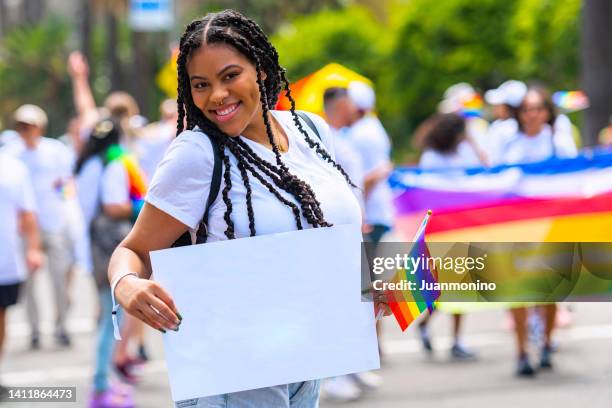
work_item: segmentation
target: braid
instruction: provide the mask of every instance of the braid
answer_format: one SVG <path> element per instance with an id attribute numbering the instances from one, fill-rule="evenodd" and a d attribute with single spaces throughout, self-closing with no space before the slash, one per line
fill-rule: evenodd
<path id="1" fill-rule="evenodd" d="M 245 163 L 240 157 L 238 160 L 237 166 L 239 170 L 244 184 L 246 189 L 246 196 L 247 212 L 249 223 L 250 236 L 255 236 L 256 234 L 255 226 L 254 221 L 254 213 L 252 205 L 252 189 L 249 181 Z"/>
<path id="2" fill-rule="evenodd" d="M 241 161 L 245 168 L 249 170 L 253 175 L 256 178 L 282 203 L 291 208 L 296 222 L 297 229 L 301 230 L 303 228 L 298 207 L 293 203 L 282 196 L 279 191 L 275 189 L 273 185 L 268 182 L 263 176 L 256 171 L 251 164 L 258 165 L 258 158 L 263 163 L 268 163 L 260 159 L 251 151 L 254 156 L 241 155 L 242 152 L 233 150 L 234 155 L 240 158 L 237 160 Z M 277 178 L 267 169 L 262 172 L 272 179 L 277 184 L 279 183 Z M 232 148 L 238 149 L 243 141 L 232 144 Z M 243 157 L 248 157 L 247 161 L 243 161 Z M 249 146 L 244 145 L 249 149 Z"/>
<path id="3" fill-rule="evenodd" d="M 223 174 L 224 178 L 225 186 L 222 191 L 222 196 L 226 209 L 224 216 L 227 226 L 225 234 L 228 239 L 234 239 L 235 237 L 234 224 L 231 218 L 232 207 L 232 203 L 229 197 L 229 192 L 232 186 L 231 181 L 231 173 L 229 156 L 225 154 L 224 148 L 222 151 L 221 149 L 221 154 L 224 166 L 224 172 Z"/>
<path id="4" fill-rule="evenodd" d="M 291 112 L 294 121 L 308 144 L 320 157 L 334 166 L 345 178 L 350 185 L 355 187 L 344 171 L 318 143 L 312 140 L 304 130 L 295 113 L 295 102 L 291 96 L 284 69 L 280 66 L 278 53 L 259 26 L 252 20 L 230 9 L 219 13 L 210 14 L 189 24 L 180 40 L 177 62 L 178 79 L 177 100 L 178 109 L 177 134 L 186 129 L 190 130 L 196 127 L 210 137 L 211 141 L 219 146 L 224 167 L 222 197 L 226 209 L 224 217 L 227 226 L 225 234 L 228 239 L 236 238 L 235 227 L 231 216 L 233 208 L 229 195 L 232 187 L 230 153 L 235 157 L 238 170 L 246 190 L 246 201 L 250 235 L 256 235 L 250 178 L 254 177 L 275 197 L 292 211 L 298 229 L 302 229 L 302 215 L 312 227 L 327 227 L 332 225 L 325 220 L 320 203 L 311 187 L 289 171 L 274 140 L 274 135 L 270 121 L 270 107 L 274 106 L 283 87 L 291 103 Z M 263 120 L 268 138 L 275 158 L 274 162 L 269 162 L 257 155 L 241 137 L 231 137 L 219 129 L 195 104 L 192 97 L 187 65 L 190 56 L 195 50 L 212 43 L 224 43 L 233 47 L 251 61 L 257 72 L 257 85 L 259 89 Z M 283 190 L 295 198 L 297 205 L 283 196 L 279 190 Z"/>
<path id="5" fill-rule="evenodd" d="M 319 143 L 311 139 L 308 134 L 303 128 L 299 119 L 295 111 L 295 101 L 291 94 L 289 83 L 286 77 L 284 68 L 281 72 L 282 80 L 284 84 L 285 93 L 290 102 L 290 109 L 294 122 L 310 147 L 314 149 L 320 156 L 335 167 L 344 177 L 348 184 L 354 188 L 358 188 L 351 180 L 347 173 L 345 171 L 340 165 L 336 163 L 326 150 L 321 147 Z"/>

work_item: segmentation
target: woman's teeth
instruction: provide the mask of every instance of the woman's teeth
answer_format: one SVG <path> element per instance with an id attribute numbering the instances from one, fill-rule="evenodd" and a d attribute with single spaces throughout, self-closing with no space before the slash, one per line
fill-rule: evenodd
<path id="1" fill-rule="evenodd" d="M 215 111 L 217 115 L 221 116 L 225 116 L 231 113 L 237 109 L 238 105 L 238 103 L 236 103 L 222 110 L 217 110 Z"/>

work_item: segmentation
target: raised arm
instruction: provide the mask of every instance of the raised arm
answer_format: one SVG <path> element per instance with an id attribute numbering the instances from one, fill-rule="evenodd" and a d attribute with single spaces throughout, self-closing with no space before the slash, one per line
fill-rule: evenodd
<path id="1" fill-rule="evenodd" d="M 130 314 L 138 318 L 154 328 L 160 330 L 170 329 L 175 330 L 181 320 L 177 317 L 177 309 L 170 295 L 157 283 L 149 280 L 151 273 L 150 251 L 168 248 L 189 228 L 179 221 L 146 202 L 134 226 L 131 231 L 114 252 L 110 260 L 108 274 L 109 283 L 127 273 L 134 273 L 138 276 L 127 275 L 121 279 L 115 288 L 115 296 L 118 303 Z"/>
<path id="2" fill-rule="evenodd" d="M 73 98 L 76 110 L 82 122 L 84 127 L 90 126 L 97 120 L 98 116 L 96 105 L 89 82 L 89 66 L 84 56 L 78 51 L 73 51 L 68 58 L 68 67 L 71 78 L 73 90 Z"/>

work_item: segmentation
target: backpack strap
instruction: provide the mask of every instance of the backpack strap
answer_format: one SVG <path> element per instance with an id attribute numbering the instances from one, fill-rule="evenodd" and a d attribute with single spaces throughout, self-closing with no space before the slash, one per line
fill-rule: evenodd
<path id="1" fill-rule="evenodd" d="M 222 176 L 222 164 L 220 147 L 207 135 L 209 138 L 213 148 L 214 164 L 212 178 L 208 197 L 203 218 L 199 225 L 196 235 L 196 244 L 205 243 L 207 240 L 208 231 L 207 227 L 209 218 L 210 208 L 219 194 Z"/>
<path id="2" fill-rule="evenodd" d="M 307 125 L 314 132 L 321 142 L 322 140 L 318 130 L 316 126 L 310 117 L 303 111 L 296 111 L 296 113 Z"/>
<path id="3" fill-rule="evenodd" d="M 210 188 L 203 217 L 196 231 L 196 244 L 204 243 L 207 241 L 208 231 L 207 225 L 208 223 L 210 208 L 218 196 L 220 190 L 222 175 L 222 163 L 220 147 L 216 144 L 210 136 L 206 134 L 211 143 L 213 151 L 213 170 Z M 193 244 L 190 233 L 186 232 L 171 246 L 175 247 L 191 245 Z"/>

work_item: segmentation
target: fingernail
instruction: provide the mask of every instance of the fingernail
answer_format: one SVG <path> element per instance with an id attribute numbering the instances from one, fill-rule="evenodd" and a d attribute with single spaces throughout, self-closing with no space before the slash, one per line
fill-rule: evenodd
<path id="1" fill-rule="evenodd" d="M 183 319 L 183 318 L 179 312 L 178 311 L 175 313 L 179 320 L 182 321 Z"/>
<path id="2" fill-rule="evenodd" d="M 179 327 L 178 326 L 174 327 L 176 328 L 170 329 L 176 332 L 180 331 L 179 330 Z"/>
<path id="3" fill-rule="evenodd" d="M 158 329 L 158 330 L 163 333 L 165 334 L 166 332 L 166 330 L 161 328 Z"/>

